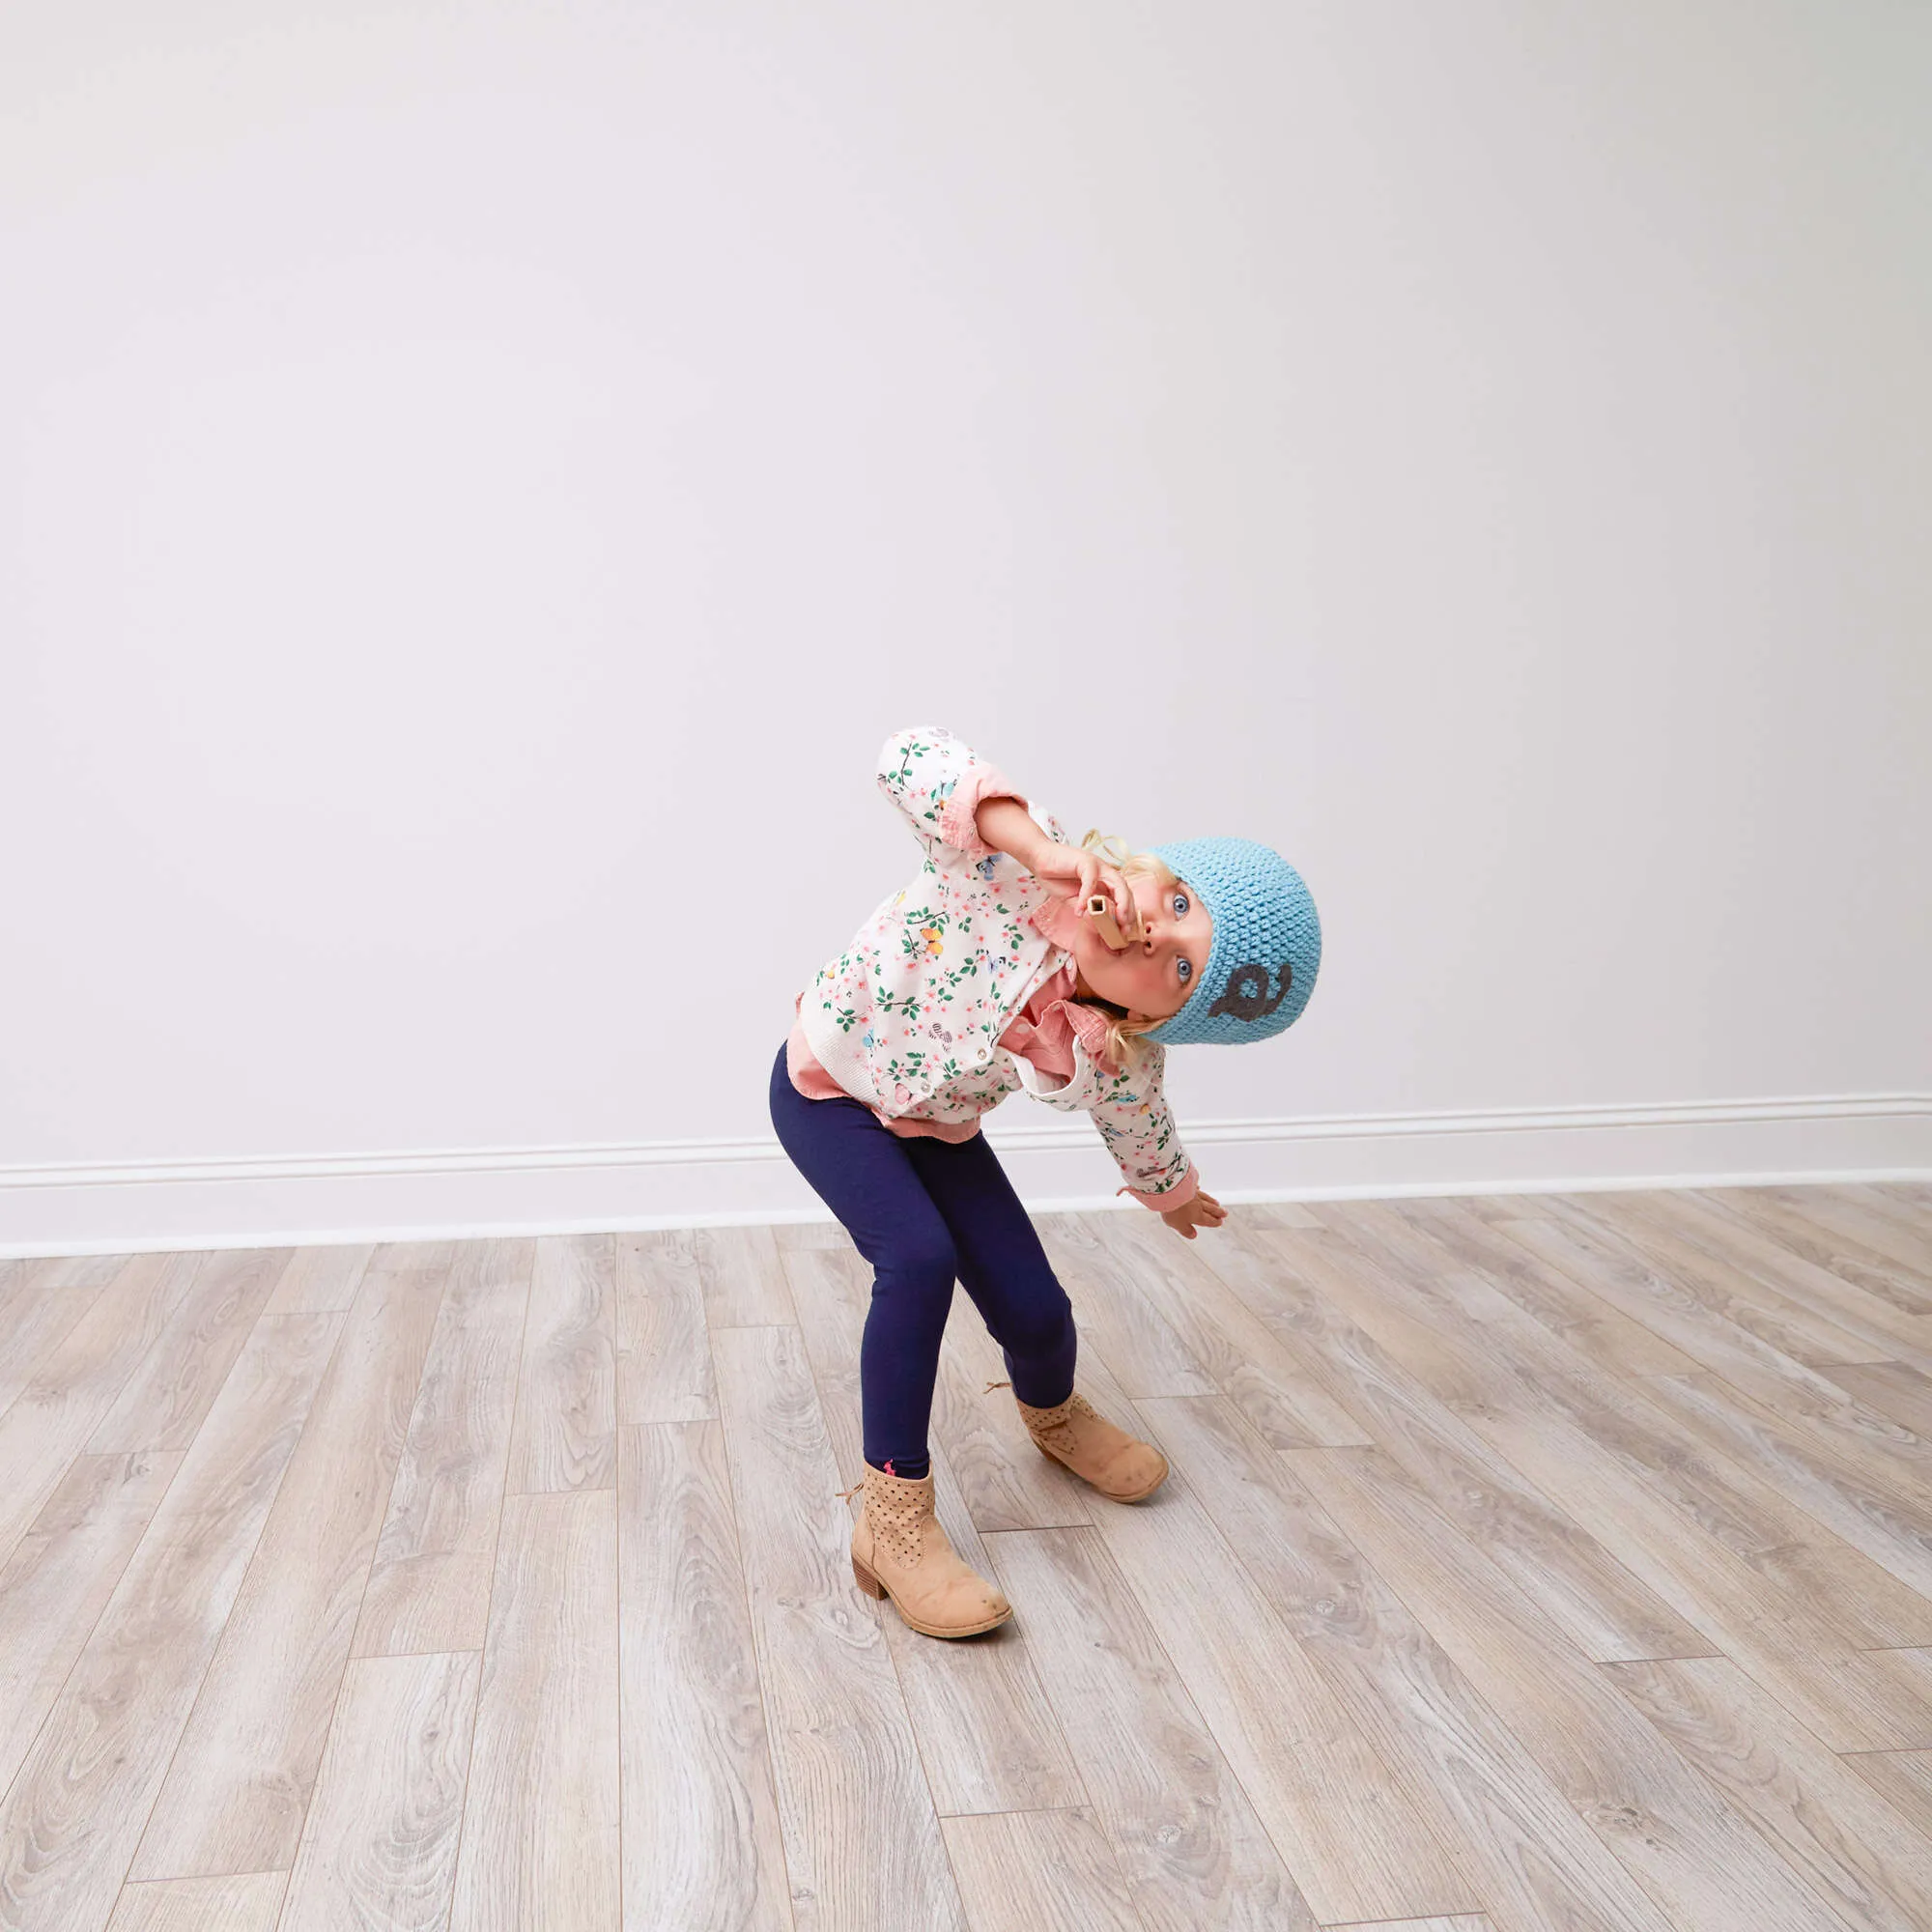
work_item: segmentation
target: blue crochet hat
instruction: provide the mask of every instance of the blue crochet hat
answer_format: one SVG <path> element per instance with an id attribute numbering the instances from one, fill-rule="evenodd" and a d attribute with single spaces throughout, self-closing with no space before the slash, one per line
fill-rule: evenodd
<path id="1" fill-rule="evenodd" d="M 1300 875 L 1268 846 L 1237 838 L 1190 839 L 1151 849 L 1198 896 L 1212 917 L 1213 934 L 1208 964 L 1184 1007 L 1143 1037 L 1167 1045 L 1193 1043 L 1239 1043 L 1266 1038 L 1286 1029 L 1300 1015 L 1313 989 L 1320 964 L 1321 931 L 1315 905 Z"/>

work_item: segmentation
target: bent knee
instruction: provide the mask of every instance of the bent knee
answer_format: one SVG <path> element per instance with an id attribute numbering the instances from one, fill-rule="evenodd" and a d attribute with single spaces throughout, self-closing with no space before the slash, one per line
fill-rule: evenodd
<path id="1" fill-rule="evenodd" d="M 1009 1313 L 997 1338 L 1003 1346 L 1016 1354 L 1033 1356 L 1049 1352 L 1063 1346 L 1075 1325 L 1071 1302 L 1056 1281 L 1022 1309 Z"/>
<path id="2" fill-rule="evenodd" d="M 950 1289 L 957 1276 L 958 1259 L 955 1245 L 943 1235 L 897 1239 L 874 1264 L 874 1293 L 889 1292 L 894 1285 L 901 1282 L 926 1289 Z"/>

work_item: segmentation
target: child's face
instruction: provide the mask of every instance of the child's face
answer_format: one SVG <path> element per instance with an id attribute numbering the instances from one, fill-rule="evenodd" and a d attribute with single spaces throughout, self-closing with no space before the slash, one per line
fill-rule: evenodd
<path id="1" fill-rule="evenodd" d="M 1145 937 L 1118 952 L 1107 946 L 1084 916 L 1077 923 L 1073 951 L 1076 970 L 1076 993 L 1091 992 L 1126 1009 L 1136 1017 L 1166 1018 L 1179 1011 L 1192 995 L 1208 959 L 1212 938 L 1212 919 L 1185 882 L 1163 888 L 1146 877 L 1130 881 L 1132 895 L 1145 922 Z"/>

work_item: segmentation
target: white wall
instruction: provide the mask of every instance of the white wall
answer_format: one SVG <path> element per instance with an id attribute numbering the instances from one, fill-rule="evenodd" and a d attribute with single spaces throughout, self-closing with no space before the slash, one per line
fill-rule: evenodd
<path id="1" fill-rule="evenodd" d="M 1280 1189 L 1928 1166 L 1932 616 L 1932 233 L 1925 225 L 1932 14 L 1879 0 L 1655 0 L 1557 11 L 1529 0 L 1242 0 L 428 5 L 425 0 L 19 0 L 0 14 L 0 1244 L 785 1210 L 810 1200 L 767 1150 L 764 1083 L 797 989 L 911 865 L 869 773 L 888 728 L 935 720 L 975 740 L 1066 818 L 1148 841 L 1226 830 L 1276 842 L 1311 880 L 1328 936 L 1322 981 L 1302 1024 L 1261 1050 L 1178 1052 L 1170 1080 L 1212 1187 Z M 1021 1157 L 1035 1197 L 1103 1194 L 1112 1169 L 1087 1142 Z"/>

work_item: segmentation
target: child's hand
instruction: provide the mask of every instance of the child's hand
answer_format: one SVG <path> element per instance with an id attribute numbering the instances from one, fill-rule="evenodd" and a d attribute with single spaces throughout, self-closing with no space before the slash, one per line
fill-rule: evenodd
<path id="1" fill-rule="evenodd" d="M 1132 896 L 1122 873 L 1093 852 L 1044 838 L 1029 856 L 1028 867 L 1054 897 L 1077 899 L 1082 905 L 1096 890 L 1104 890 L 1113 901 L 1117 921 L 1124 929 L 1132 926 L 1137 919 Z"/>
<path id="2" fill-rule="evenodd" d="M 1212 1196 L 1202 1190 L 1179 1208 L 1162 1212 L 1161 1217 L 1168 1226 L 1190 1240 L 1196 1237 L 1195 1230 L 1200 1227 L 1215 1228 L 1221 1225 L 1226 1217 L 1226 1211 Z"/>

